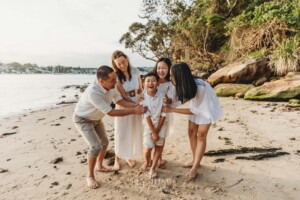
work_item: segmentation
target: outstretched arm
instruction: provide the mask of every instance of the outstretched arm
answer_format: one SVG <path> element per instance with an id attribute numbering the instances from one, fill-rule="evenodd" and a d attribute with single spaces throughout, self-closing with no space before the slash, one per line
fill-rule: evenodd
<path id="1" fill-rule="evenodd" d="M 119 100 L 116 104 L 117 104 L 123 107 L 129 108 L 133 108 L 139 105 L 138 103 L 129 102 L 123 99 Z"/>
<path id="2" fill-rule="evenodd" d="M 173 112 L 176 113 L 189 115 L 193 115 L 193 113 L 189 110 L 191 109 L 183 108 L 173 108 L 166 106 L 164 107 L 163 108 L 163 112 L 169 113 Z"/>
<path id="3" fill-rule="evenodd" d="M 106 113 L 110 116 L 124 116 L 132 114 L 136 114 L 139 115 L 144 114 L 147 110 L 147 108 L 142 106 L 135 106 L 137 107 L 126 109 L 112 109 L 110 112 Z"/>

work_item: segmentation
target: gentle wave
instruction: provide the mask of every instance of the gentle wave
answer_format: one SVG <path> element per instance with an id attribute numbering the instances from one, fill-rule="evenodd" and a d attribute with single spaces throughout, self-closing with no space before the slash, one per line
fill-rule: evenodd
<path id="1" fill-rule="evenodd" d="M 80 95 L 80 90 L 73 87 L 67 89 L 63 89 L 64 86 L 71 85 L 80 85 L 92 83 L 96 79 L 96 75 L 91 75 L 81 74 L 71 75 L 35 74 L 0 74 L 0 116 L 11 115 L 11 114 L 20 113 L 31 109 L 35 109 L 44 107 L 52 105 L 58 103 L 62 101 L 67 101 L 76 100 L 75 95 Z"/>

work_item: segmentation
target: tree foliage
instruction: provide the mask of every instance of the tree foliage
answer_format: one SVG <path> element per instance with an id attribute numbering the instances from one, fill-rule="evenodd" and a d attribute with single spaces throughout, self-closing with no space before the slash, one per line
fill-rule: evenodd
<path id="1" fill-rule="evenodd" d="M 184 61 L 190 64 L 193 68 L 206 69 L 211 72 L 221 67 L 226 63 L 242 59 L 251 55 L 258 55 L 269 56 L 271 60 L 276 58 L 272 54 L 276 52 L 283 52 L 278 50 L 283 44 L 291 42 L 290 38 L 294 37 L 298 38 L 300 25 L 299 14 L 300 7 L 299 0 L 180 0 L 143 0 L 142 7 L 142 11 L 140 17 L 143 22 L 134 22 L 129 28 L 128 32 L 121 37 L 120 42 L 125 44 L 125 48 L 130 48 L 133 52 L 137 52 L 145 58 L 155 61 L 160 57 L 165 56 L 171 57 L 175 61 Z M 280 48 L 285 50 L 288 48 Z"/>

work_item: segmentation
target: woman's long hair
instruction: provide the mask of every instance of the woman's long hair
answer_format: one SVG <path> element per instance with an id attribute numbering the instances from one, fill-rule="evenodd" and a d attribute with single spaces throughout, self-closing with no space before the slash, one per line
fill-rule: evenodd
<path id="1" fill-rule="evenodd" d="M 171 69 L 172 75 L 174 77 L 176 84 L 175 86 L 178 98 L 182 103 L 188 101 L 196 96 L 197 90 L 197 86 L 194 79 L 194 76 L 193 76 L 189 67 L 186 63 L 182 62 L 180 62 L 175 64 L 174 64 Z"/>
<path id="2" fill-rule="evenodd" d="M 123 83 L 126 81 L 126 77 L 122 71 L 118 68 L 114 61 L 116 59 L 123 56 L 124 57 L 127 59 L 128 65 L 127 71 L 129 75 L 129 79 L 130 81 L 132 77 L 131 72 L 131 67 L 128 56 L 121 51 L 117 50 L 113 52 L 112 57 L 112 65 L 117 75 L 119 80 L 120 80 L 122 84 Z"/>
<path id="3" fill-rule="evenodd" d="M 156 63 L 155 67 L 154 67 L 153 71 L 156 75 L 157 77 L 158 75 L 157 71 L 158 63 L 161 62 L 165 62 L 167 64 L 168 68 L 168 73 L 166 77 L 164 78 L 168 81 L 170 81 L 170 71 L 172 64 L 170 59 L 166 57 L 161 57 L 161 59 L 160 57 Z"/>

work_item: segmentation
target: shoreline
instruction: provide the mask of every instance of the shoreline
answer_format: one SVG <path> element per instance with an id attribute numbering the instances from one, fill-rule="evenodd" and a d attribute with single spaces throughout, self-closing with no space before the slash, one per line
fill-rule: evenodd
<path id="1" fill-rule="evenodd" d="M 187 135 L 187 118 L 182 115 L 175 115 L 175 127 L 176 133 L 167 138 L 163 158 L 167 161 L 165 169 L 158 169 L 159 178 L 151 180 L 145 175 L 138 176 L 138 170 L 143 161 L 138 160 L 136 167 L 131 168 L 122 161 L 122 169 L 118 174 L 110 173 L 96 173 L 96 177 L 100 182 L 100 189 L 92 190 L 86 187 L 85 178 L 87 168 L 85 151 L 87 146 L 75 128 L 72 122 L 72 115 L 75 104 L 67 105 L 60 105 L 31 111 L 25 116 L 19 114 L 0 121 L 0 135 L 6 132 L 16 132 L 16 134 L 0 137 L 0 169 L 7 169 L 7 172 L 0 173 L 0 199 L 40 199 L 42 195 L 44 199 L 81 199 L 85 198 L 118 199 L 253 199 L 297 199 L 300 195 L 300 163 L 300 134 L 299 110 L 290 111 L 284 110 L 286 103 L 237 100 L 230 98 L 219 98 L 224 114 L 224 118 L 212 126 L 208 135 L 207 151 L 243 147 L 271 147 L 282 148 L 288 155 L 256 161 L 250 160 L 236 160 L 237 155 L 216 156 L 212 157 L 204 156 L 200 166 L 198 178 L 193 182 L 186 182 L 185 173 L 189 170 L 180 166 L 182 162 L 190 159 L 191 153 L 189 147 Z M 104 121 L 109 141 L 109 148 L 113 148 L 114 121 L 112 117 L 105 116 Z M 56 164 L 49 163 L 57 157 L 62 157 L 63 161 Z M 215 163 L 215 159 L 224 159 L 223 163 Z M 228 138 L 230 142 L 226 142 L 224 138 Z M 249 152 L 246 156 L 254 155 Z"/>

